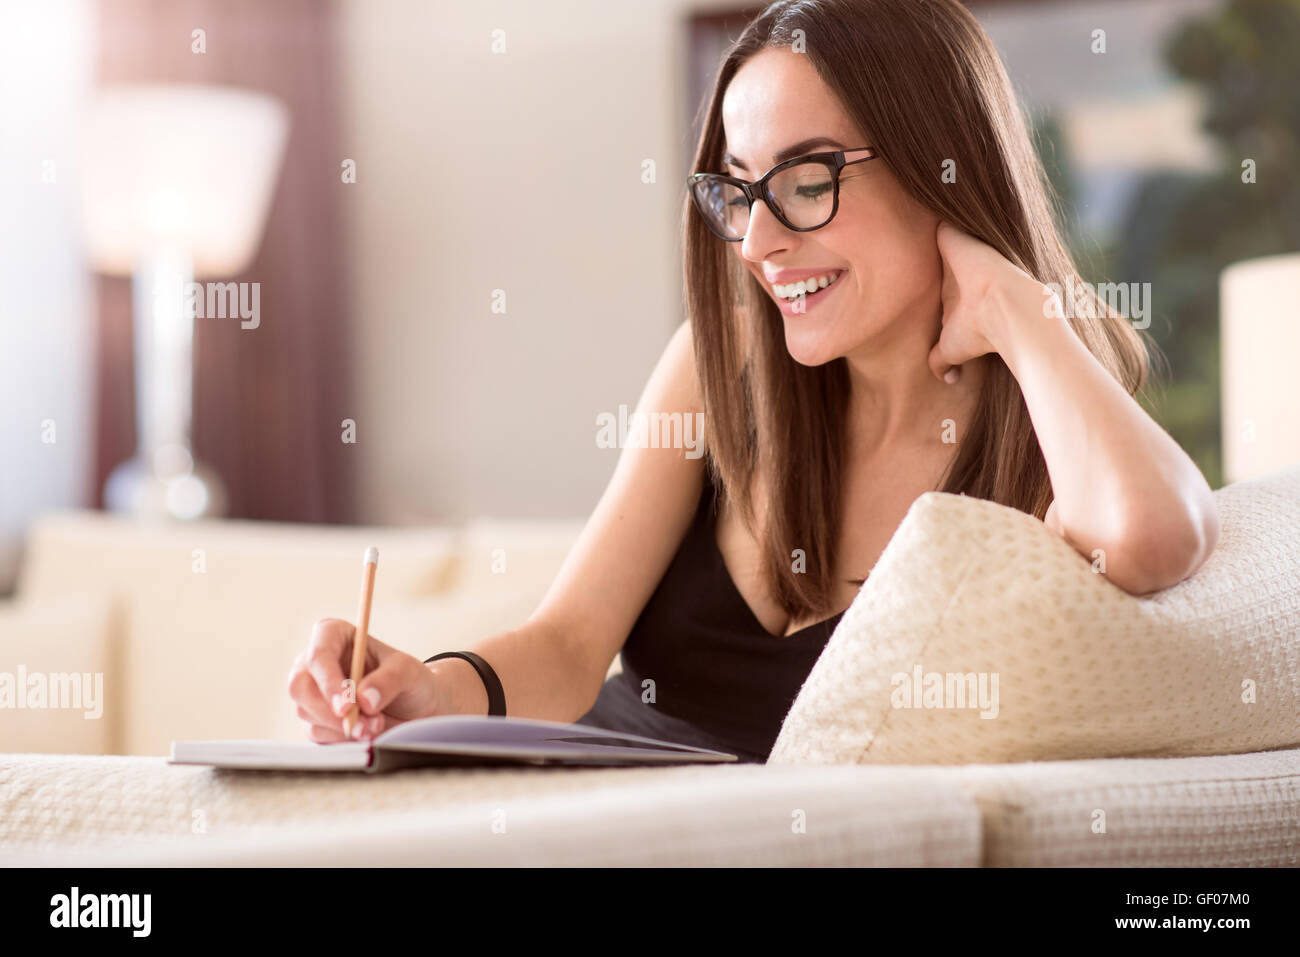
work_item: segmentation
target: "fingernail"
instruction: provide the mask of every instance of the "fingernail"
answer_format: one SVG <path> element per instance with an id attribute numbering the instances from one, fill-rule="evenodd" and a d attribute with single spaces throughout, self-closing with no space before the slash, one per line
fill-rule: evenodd
<path id="1" fill-rule="evenodd" d="M 957 382 L 959 375 L 957 368 L 954 367 L 946 372 L 943 377 L 945 382 L 952 384 Z"/>
<path id="2" fill-rule="evenodd" d="M 368 730 L 373 734 L 377 734 L 381 731 L 383 719 L 380 715 L 368 720 Z"/>
<path id="3" fill-rule="evenodd" d="M 344 702 L 341 694 L 336 693 L 331 700 L 331 704 L 336 714 L 343 714 L 344 710 Z"/>
<path id="4" fill-rule="evenodd" d="M 363 723 L 360 720 L 353 724 L 352 737 L 359 740 L 363 737 L 365 730 Z"/>
<path id="5" fill-rule="evenodd" d="M 362 692 L 362 697 L 368 706 L 368 710 L 373 711 L 379 706 L 380 694 L 376 688 L 371 687 Z"/>

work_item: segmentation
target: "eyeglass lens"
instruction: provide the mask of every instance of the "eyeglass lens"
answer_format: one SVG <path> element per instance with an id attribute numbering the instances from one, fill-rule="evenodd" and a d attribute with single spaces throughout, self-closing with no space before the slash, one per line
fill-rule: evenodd
<path id="1" fill-rule="evenodd" d="M 778 209 L 773 210 L 795 228 L 809 229 L 824 225 L 830 218 L 834 205 L 834 171 L 819 160 L 788 167 L 769 180 L 768 190 Z M 750 208 L 744 192 L 733 184 L 704 177 L 695 184 L 698 206 L 716 230 L 730 237 L 743 239 L 749 226 Z"/>

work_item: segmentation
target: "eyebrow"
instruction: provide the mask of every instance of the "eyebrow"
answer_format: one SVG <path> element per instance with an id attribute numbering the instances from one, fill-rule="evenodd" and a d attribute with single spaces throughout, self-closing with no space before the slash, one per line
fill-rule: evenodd
<path id="1" fill-rule="evenodd" d="M 776 153 L 773 158 L 775 165 L 812 151 L 819 146 L 830 146 L 840 149 L 846 149 L 845 145 L 832 138 L 823 136 L 819 136 L 803 140 L 788 147 Z M 736 157 L 729 152 L 725 152 L 722 158 L 725 164 L 737 167 L 749 173 L 749 168 Z"/>

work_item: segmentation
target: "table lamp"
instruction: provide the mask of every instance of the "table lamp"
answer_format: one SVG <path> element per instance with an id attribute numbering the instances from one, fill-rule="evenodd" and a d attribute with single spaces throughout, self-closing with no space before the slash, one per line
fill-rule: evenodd
<path id="1" fill-rule="evenodd" d="M 1220 318 L 1223 458 L 1225 479 L 1229 483 L 1265 474 L 1300 461 L 1300 409 L 1294 365 L 1300 352 L 1300 252 L 1233 263 L 1220 276 Z"/>
<path id="2" fill-rule="evenodd" d="M 110 510 L 143 517 L 187 519 L 224 515 L 226 493 L 216 473 L 195 460 L 190 445 L 193 390 L 193 318 L 185 308 L 185 294 L 199 276 L 213 279 L 238 275 L 249 266 L 259 246 L 287 136 L 289 111 L 277 100 L 252 91 L 209 85 L 168 84 L 109 86 L 94 96 L 88 115 L 83 167 L 83 230 L 92 267 L 103 274 L 132 277 L 137 448 L 133 457 L 114 468 L 104 487 L 105 504 Z"/>

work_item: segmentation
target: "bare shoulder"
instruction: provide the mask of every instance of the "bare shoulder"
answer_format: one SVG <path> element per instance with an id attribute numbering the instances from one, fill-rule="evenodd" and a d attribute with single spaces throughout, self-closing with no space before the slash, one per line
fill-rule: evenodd
<path id="1" fill-rule="evenodd" d="M 703 411 L 703 395 L 695 355 L 693 327 L 690 320 L 684 320 L 673 334 L 660 361 L 665 373 L 665 385 L 673 397 L 675 405 L 684 410 Z"/>

